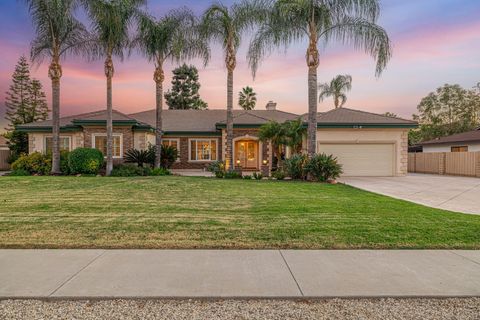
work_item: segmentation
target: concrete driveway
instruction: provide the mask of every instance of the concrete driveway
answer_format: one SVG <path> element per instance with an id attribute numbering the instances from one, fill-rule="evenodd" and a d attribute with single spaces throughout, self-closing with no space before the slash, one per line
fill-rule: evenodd
<path id="1" fill-rule="evenodd" d="M 339 180 L 347 184 L 361 189 L 417 203 L 432 207 L 448 210 L 472 214 L 480 214 L 480 179 L 476 178 L 422 174 L 410 174 L 405 177 L 346 177 Z"/>

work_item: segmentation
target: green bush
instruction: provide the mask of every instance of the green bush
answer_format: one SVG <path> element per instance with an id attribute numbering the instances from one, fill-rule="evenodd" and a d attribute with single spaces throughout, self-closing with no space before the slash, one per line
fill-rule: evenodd
<path id="1" fill-rule="evenodd" d="M 304 180 L 306 177 L 305 166 L 309 158 L 305 155 L 297 154 L 289 158 L 290 159 L 285 160 L 284 167 L 286 175 L 292 178 L 293 179 L 299 179 Z"/>
<path id="2" fill-rule="evenodd" d="M 235 171 L 231 170 L 233 171 L 226 171 L 224 175 L 224 178 L 227 179 L 240 179 L 242 178 L 242 174 L 239 172 Z"/>
<path id="3" fill-rule="evenodd" d="M 140 167 L 134 164 L 122 164 L 114 167 L 111 173 L 112 178 L 113 177 L 124 177 L 143 176 L 147 176 L 151 174 L 153 170 L 147 167 Z"/>
<path id="4" fill-rule="evenodd" d="M 178 151 L 175 147 L 171 146 L 162 146 L 161 151 L 161 157 L 160 166 L 165 169 L 169 169 L 178 158 L 179 154 L 178 155 Z M 146 163 L 150 164 L 153 168 L 154 165 L 155 159 L 155 152 L 156 148 L 154 145 L 150 145 L 148 149 L 144 152 L 146 152 Z M 138 161 L 133 161 L 136 162 Z"/>
<path id="5" fill-rule="evenodd" d="M 216 162 L 212 162 L 207 168 L 208 171 L 214 173 L 214 175 L 218 178 L 224 178 L 226 173 L 225 164 L 223 161 L 214 161 Z"/>
<path id="6" fill-rule="evenodd" d="M 154 176 L 163 176 L 170 175 L 171 173 L 168 169 L 162 168 L 154 168 L 156 169 L 152 169 L 149 175 Z"/>
<path id="7" fill-rule="evenodd" d="M 47 155 L 37 152 L 28 155 L 22 154 L 12 165 L 12 171 L 22 170 L 28 172 L 29 174 L 48 175 L 51 171 L 51 158 Z"/>
<path id="8" fill-rule="evenodd" d="M 27 170 L 21 169 L 17 169 L 13 171 L 8 174 L 8 176 L 30 176 L 30 174 Z"/>
<path id="9" fill-rule="evenodd" d="M 252 180 L 252 176 L 250 175 L 244 175 L 242 178 L 246 180 Z"/>
<path id="10" fill-rule="evenodd" d="M 263 174 L 261 173 L 254 172 L 252 176 L 254 178 L 252 179 L 258 180 L 262 180 L 263 178 Z"/>
<path id="11" fill-rule="evenodd" d="M 315 155 L 311 158 L 310 158 L 305 167 L 306 173 L 310 175 L 317 180 L 323 182 L 336 179 L 343 173 L 341 165 L 337 163 L 337 158 L 332 155 L 327 155 L 322 153 Z"/>
<path id="12" fill-rule="evenodd" d="M 69 156 L 70 152 L 68 151 L 61 151 L 60 156 L 60 168 L 63 175 L 70 175 L 71 173 L 71 171 L 69 165 Z M 50 155 L 49 155 L 50 157 L 52 156 Z"/>
<path id="13" fill-rule="evenodd" d="M 68 163 L 71 174 L 97 174 L 103 165 L 104 159 L 102 152 L 96 149 L 90 148 L 77 148 L 70 153 L 68 157 Z"/>
<path id="14" fill-rule="evenodd" d="M 285 172 L 281 169 L 277 169 L 276 171 L 272 172 L 272 177 L 278 180 L 284 180 L 286 176 Z"/>

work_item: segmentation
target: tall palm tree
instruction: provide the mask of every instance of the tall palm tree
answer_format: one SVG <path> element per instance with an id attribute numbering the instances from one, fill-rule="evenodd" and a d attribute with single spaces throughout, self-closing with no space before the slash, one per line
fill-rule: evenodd
<path id="1" fill-rule="evenodd" d="M 205 42 L 197 36 L 196 27 L 196 19 L 192 12 L 185 8 L 183 9 L 170 11 L 167 15 L 158 20 L 146 14 L 142 14 L 139 19 L 137 36 L 132 42 L 132 47 L 138 49 L 146 58 L 155 63 L 155 69 L 153 77 L 156 85 L 156 141 L 155 158 L 154 167 L 159 168 L 161 164 L 162 132 L 163 87 L 164 75 L 163 65 L 168 60 L 179 61 L 196 57 L 203 57 L 205 65 L 209 58 L 209 51 Z"/>
<path id="2" fill-rule="evenodd" d="M 349 75 L 338 75 L 333 79 L 332 79 L 330 83 L 324 83 L 319 85 L 320 92 L 319 99 L 321 101 L 328 97 L 334 97 L 334 104 L 335 108 L 341 107 L 346 103 L 347 99 L 346 93 L 352 89 L 352 77 Z"/>
<path id="3" fill-rule="evenodd" d="M 115 56 L 123 60 L 124 54 L 124 50 L 129 46 L 129 28 L 133 21 L 139 11 L 139 6 L 145 3 L 145 0 L 82 0 L 88 13 L 97 42 L 97 49 L 95 53 L 100 57 L 105 57 L 104 70 L 107 81 L 107 157 L 106 175 L 110 175 L 113 168 L 113 132 L 112 109 L 112 80 L 114 73 L 114 66 L 112 57 Z"/>
<path id="4" fill-rule="evenodd" d="M 203 16 L 201 28 L 202 34 L 207 39 L 212 40 L 221 44 L 224 51 L 225 63 L 227 70 L 227 122 L 226 165 L 227 170 L 233 170 L 233 150 L 232 146 L 233 136 L 233 75 L 236 65 L 236 55 L 241 42 L 242 37 L 247 30 L 254 26 L 255 22 L 262 18 L 261 11 L 257 9 L 255 2 L 243 0 L 242 2 L 233 4 L 230 8 L 220 3 L 213 4 L 206 10 Z"/>
<path id="5" fill-rule="evenodd" d="M 254 76 L 261 60 L 275 48 L 281 47 L 286 49 L 290 44 L 308 39 L 308 45 L 305 58 L 308 69 L 308 109 L 307 152 L 310 157 L 316 153 L 317 107 L 317 71 L 319 64 L 319 41 L 326 45 L 333 40 L 337 40 L 345 44 L 351 44 L 356 49 L 362 49 L 374 57 L 377 63 L 375 75 L 379 76 L 385 67 L 391 56 L 391 47 L 389 38 L 385 30 L 376 24 L 380 11 L 379 0 L 266 0 L 270 11 L 251 43 L 248 54 Z"/>
<path id="6" fill-rule="evenodd" d="M 255 108 L 257 100 L 256 94 L 251 87 L 247 86 L 246 85 L 239 93 L 239 106 L 245 110 L 252 110 Z"/>
<path id="7" fill-rule="evenodd" d="M 36 36 L 31 45 L 31 60 L 40 64 L 47 57 L 50 61 L 48 72 L 49 77 L 52 83 L 52 169 L 51 173 L 56 175 L 61 173 L 60 166 L 60 141 L 59 137 L 60 131 L 60 80 L 62 76 L 62 72 L 61 59 L 70 54 L 82 54 L 86 52 L 89 41 L 89 34 L 83 25 L 74 17 L 73 13 L 76 7 L 76 0 L 25 0 L 35 28 Z"/>

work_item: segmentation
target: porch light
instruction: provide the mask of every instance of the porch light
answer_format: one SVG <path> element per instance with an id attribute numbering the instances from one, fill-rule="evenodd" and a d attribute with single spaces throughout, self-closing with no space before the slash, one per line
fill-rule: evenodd
<path id="1" fill-rule="evenodd" d="M 262 161 L 263 165 L 267 165 L 268 164 L 268 160 L 266 159 L 265 159 Z"/>
<path id="2" fill-rule="evenodd" d="M 239 165 L 240 165 L 241 162 L 238 158 L 236 162 L 238 166 Z"/>

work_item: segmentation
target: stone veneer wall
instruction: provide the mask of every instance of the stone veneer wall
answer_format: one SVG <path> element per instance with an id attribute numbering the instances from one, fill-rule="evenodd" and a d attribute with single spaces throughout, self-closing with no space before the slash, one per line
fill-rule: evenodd
<path id="1" fill-rule="evenodd" d="M 401 138 L 401 142 L 400 163 L 400 167 L 399 169 L 400 175 L 406 175 L 408 171 L 408 130 L 404 130 L 402 133 Z"/>

